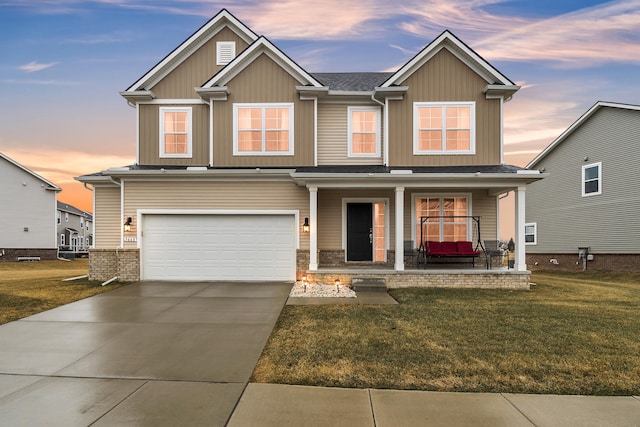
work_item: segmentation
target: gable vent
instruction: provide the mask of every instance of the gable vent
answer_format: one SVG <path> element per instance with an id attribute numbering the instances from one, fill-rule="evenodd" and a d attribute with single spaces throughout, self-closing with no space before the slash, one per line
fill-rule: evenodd
<path id="1" fill-rule="evenodd" d="M 218 65 L 226 65 L 230 62 L 235 58 L 235 53 L 236 49 L 235 42 L 224 41 L 226 42 L 217 42 L 216 50 L 217 54 L 216 63 Z"/>

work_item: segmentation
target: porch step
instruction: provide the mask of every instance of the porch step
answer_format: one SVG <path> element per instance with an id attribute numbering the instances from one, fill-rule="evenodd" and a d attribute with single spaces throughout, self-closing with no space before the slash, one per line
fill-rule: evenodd
<path id="1" fill-rule="evenodd" d="M 385 278 L 373 277 L 358 277 L 352 279 L 352 286 L 354 291 L 359 292 L 381 292 L 386 293 L 387 289 L 385 281 Z"/>

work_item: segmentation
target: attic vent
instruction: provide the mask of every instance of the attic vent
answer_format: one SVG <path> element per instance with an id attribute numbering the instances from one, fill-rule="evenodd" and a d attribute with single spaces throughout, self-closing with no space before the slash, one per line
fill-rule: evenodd
<path id="1" fill-rule="evenodd" d="M 225 41 L 221 42 L 217 42 L 217 54 L 216 65 L 226 65 L 230 62 L 235 58 L 235 53 L 236 49 L 235 42 L 231 41 Z"/>

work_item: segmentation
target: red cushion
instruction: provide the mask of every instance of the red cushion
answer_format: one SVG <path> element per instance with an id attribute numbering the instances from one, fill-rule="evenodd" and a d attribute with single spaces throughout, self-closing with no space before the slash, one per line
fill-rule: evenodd
<path id="1" fill-rule="evenodd" d="M 427 241 L 426 244 L 427 249 L 427 253 L 431 255 L 440 255 L 444 254 L 441 247 L 441 243 L 437 241 Z"/>
<path id="2" fill-rule="evenodd" d="M 442 250 L 443 253 L 449 255 L 456 255 L 458 252 L 456 242 L 452 242 L 446 241 L 445 242 L 441 242 L 441 246 Z"/>
<path id="3" fill-rule="evenodd" d="M 479 253 L 473 250 L 473 247 L 472 242 L 466 241 L 458 241 L 457 243 L 456 241 L 457 250 L 460 255 L 475 255 L 479 254 Z"/>

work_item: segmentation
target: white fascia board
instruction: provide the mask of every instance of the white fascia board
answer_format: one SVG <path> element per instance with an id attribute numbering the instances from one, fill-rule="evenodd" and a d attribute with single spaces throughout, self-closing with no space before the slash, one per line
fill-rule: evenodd
<path id="1" fill-rule="evenodd" d="M 62 191 L 62 188 L 59 187 L 46 179 L 15 161 L 2 153 L 0 153 L 0 158 L 2 158 L 8 162 L 12 164 L 18 168 L 29 174 L 48 185 L 50 190 L 56 191 Z"/>
<path id="2" fill-rule="evenodd" d="M 438 53 L 441 49 L 446 48 L 484 79 L 490 84 L 498 82 L 505 85 L 513 85 L 513 82 L 501 73 L 449 31 L 447 29 L 435 39 L 413 58 L 403 66 L 380 87 L 390 87 L 398 82 L 403 81 L 412 74 L 426 62 Z M 489 76 L 495 80 L 491 81 L 488 77 Z M 448 44 L 455 48 L 449 48 Z"/>
<path id="3" fill-rule="evenodd" d="M 553 141 L 540 153 L 531 161 L 525 166 L 526 169 L 530 169 L 534 167 L 558 145 L 568 137 L 580 126 L 594 114 L 598 110 L 602 107 L 618 108 L 631 110 L 640 111 L 640 105 L 624 104 L 600 101 L 596 103 L 559 136 Z"/>
<path id="4" fill-rule="evenodd" d="M 267 39 L 263 35 L 219 72 L 211 79 L 204 84 L 201 88 L 210 88 L 217 85 L 225 85 L 256 59 L 260 54 L 264 53 L 277 63 L 284 69 L 302 85 L 310 85 L 316 88 L 324 88 L 324 86 L 288 57 Z"/>
<path id="5" fill-rule="evenodd" d="M 155 98 L 155 94 L 151 91 L 145 90 L 139 90 L 135 91 L 122 91 L 118 93 L 130 103 L 135 104 L 142 102 L 147 102 L 152 100 Z"/>
<path id="6" fill-rule="evenodd" d="M 241 22 L 225 9 L 222 9 L 219 13 L 212 18 L 180 45 L 124 92 L 133 92 L 137 91 L 148 83 L 151 88 L 154 85 L 171 71 L 188 58 L 191 54 L 208 41 L 224 28 L 225 22 L 220 25 L 222 20 L 227 20 L 232 28 L 243 40 L 249 44 L 258 38 L 254 32 Z"/>

